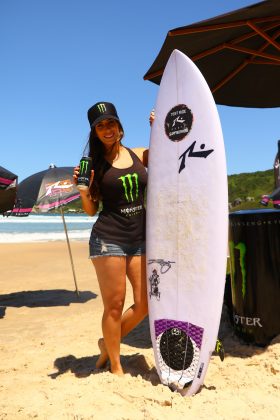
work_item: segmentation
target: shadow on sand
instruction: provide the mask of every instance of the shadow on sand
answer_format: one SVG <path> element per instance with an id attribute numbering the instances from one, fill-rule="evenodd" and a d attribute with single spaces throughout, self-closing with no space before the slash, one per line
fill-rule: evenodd
<path id="1" fill-rule="evenodd" d="M 147 349 L 152 347 L 149 324 L 149 320 L 148 315 L 143 321 L 130 332 L 127 336 L 122 339 L 122 343 L 123 343 L 130 346 L 140 348 Z"/>
<path id="2" fill-rule="evenodd" d="M 94 299 L 98 296 L 96 294 L 90 291 L 83 291 L 79 292 L 79 298 L 76 293 L 76 292 L 63 289 L 55 289 L 51 290 L 24 291 L 1 295 L 0 296 L 0 318 L 3 318 L 5 315 L 5 311 L 7 307 L 15 307 L 17 308 L 25 306 L 30 308 L 35 307 L 69 306 L 72 303 L 84 303 L 92 299 Z"/>
<path id="3" fill-rule="evenodd" d="M 96 369 L 95 367 L 98 355 L 86 357 L 78 358 L 72 355 L 71 355 L 55 359 L 54 366 L 58 371 L 48 375 L 48 376 L 54 379 L 63 374 L 69 372 L 73 373 L 78 378 L 84 378 L 94 374 L 94 375 L 109 371 L 109 365 L 108 363 L 104 369 Z M 121 362 L 125 373 L 127 373 L 135 377 L 139 375 L 144 379 L 150 382 L 154 385 L 158 385 L 160 381 L 155 367 L 150 367 L 147 362 L 144 356 L 138 353 L 130 355 L 121 356 Z"/>
<path id="4" fill-rule="evenodd" d="M 93 374 L 98 374 L 109 370 L 109 363 L 105 369 L 96 369 L 95 366 L 99 355 L 95 355 L 86 357 L 78 358 L 72 355 L 58 358 L 54 361 L 54 366 L 58 372 L 48 375 L 53 379 L 69 371 L 79 378 L 83 378 Z M 125 372 L 133 376 L 139 375 L 144 379 L 150 382 L 154 385 L 160 384 L 160 381 L 155 367 L 150 368 L 144 356 L 138 353 L 131 355 L 125 355 L 121 356 L 121 362 Z M 147 316 L 137 327 L 124 338 L 122 339 L 122 343 L 135 348 L 144 349 L 152 348 L 149 326 L 149 320 Z"/>

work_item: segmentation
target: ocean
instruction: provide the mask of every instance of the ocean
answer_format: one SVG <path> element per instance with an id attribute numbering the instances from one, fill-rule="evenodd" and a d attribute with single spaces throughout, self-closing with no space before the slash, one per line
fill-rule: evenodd
<path id="1" fill-rule="evenodd" d="M 6 217 L 0 216 L 0 243 L 13 243 L 36 242 L 62 241 L 66 240 L 62 217 L 60 214 L 32 214 L 26 217 Z M 90 217 L 84 214 L 65 214 L 65 219 L 69 240 L 73 241 L 88 241 L 92 227 L 98 217 Z"/>

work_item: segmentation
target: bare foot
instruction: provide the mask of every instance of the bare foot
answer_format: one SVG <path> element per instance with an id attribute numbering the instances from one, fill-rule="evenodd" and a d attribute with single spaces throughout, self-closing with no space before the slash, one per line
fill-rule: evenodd
<path id="1" fill-rule="evenodd" d="M 123 370 L 121 366 L 118 366 L 113 369 L 112 366 L 110 370 L 111 372 L 111 373 L 116 375 L 119 376 L 124 376 L 124 374 Z"/>
<path id="2" fill-rule="evenodd" d="M 108 360 L 108 354 L 105 345 L 103 337 L 98 340 L 98 344 L 100 351 L 100 355 L 96 363 L 96 368 L 99 369 L 103 368 L 106 364 Z"/>

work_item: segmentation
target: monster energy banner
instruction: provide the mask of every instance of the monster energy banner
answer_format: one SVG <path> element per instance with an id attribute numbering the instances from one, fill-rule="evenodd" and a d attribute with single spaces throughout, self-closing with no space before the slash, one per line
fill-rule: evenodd
<path id="1" fill-rule="evenodd" d="M 233 319 L 235 332 L 246 341 L 259 345 L 267 345 L 271 339 L 280 333 L 280 211 L 274 210 L 252 210 L 248 211 L 239 211 L 230 214 L 229 244 L 231 273 L 231 285 L 233 309 Z"/>

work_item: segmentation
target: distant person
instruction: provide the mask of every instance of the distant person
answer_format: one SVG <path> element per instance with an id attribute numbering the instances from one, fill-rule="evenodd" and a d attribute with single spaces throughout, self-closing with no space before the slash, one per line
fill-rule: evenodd
<path id="1" fill-rule="evenodd" d="M 274 191 L 269 195 L 263 195 L 261 198 L 260 204 L 267 206 L 271 200 L 275 209 L 280 209 L 280 140 L 278 140 L 277 148 L 277 152 L 275 157 L 273 166 L 274 176 Z"/>
<path id="2" fill-rule="evenodd" d="M 111 102 L 98 102 L 88 110 L 88 118 L 91 129 L 89 137 L 89 151 L 88 156 L 92 157 L 93 167 L 89 188 L 80 192 L 84 211 L 91 216 L 97 213 L 101 200 L 103 207 L 92 230 L 89 243 L 89 251 L 97 276 L 104 306 L 102 321 L 103 338 L 99 339 L 98 344 L 101 352 L 96 364 L 96 368 L 103 368 L 109 358 L 111 372 L 122 376 L 123 370 L 120 361 L 120 344 L 121 338 L 127 335 L 147 314 L 147 295 L 145 249 L 145 219 L 144 194 L 147 182 L 147 176 L 148 150 L 144 148 L 129 149 L 122 144 L 124 131 L 115 107 Z M 134 304 L 123 313 L 126 291 L 126 275 L 129 280 L 133 290 Z M 74 168 L 73 182 L 77 182 L 79 171 L 79 165 Z M 150 116 L 150 124 L 154 119 L 153 111 Z"/>

